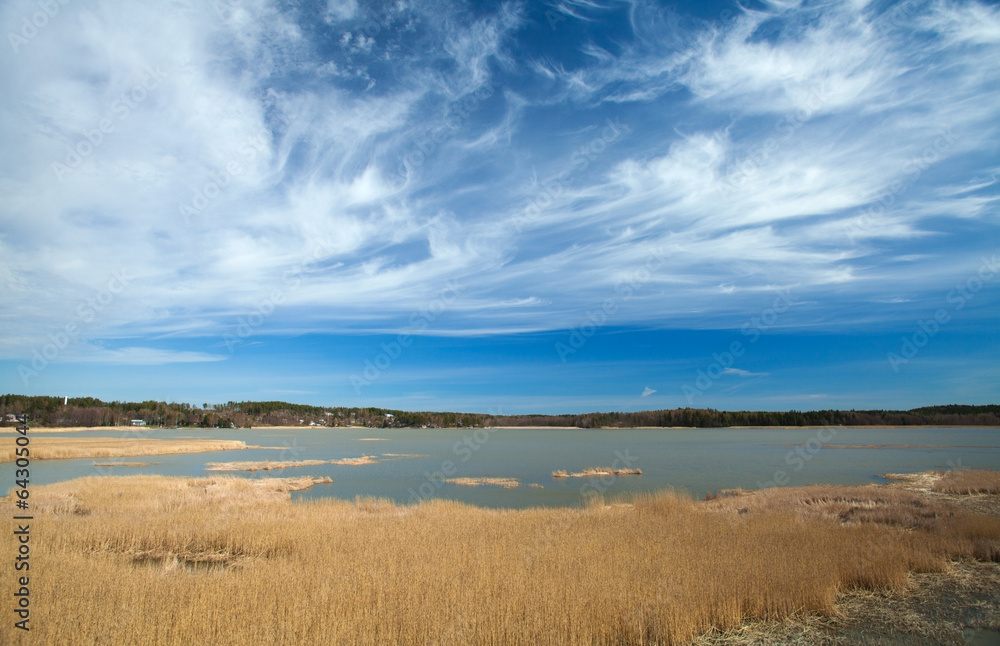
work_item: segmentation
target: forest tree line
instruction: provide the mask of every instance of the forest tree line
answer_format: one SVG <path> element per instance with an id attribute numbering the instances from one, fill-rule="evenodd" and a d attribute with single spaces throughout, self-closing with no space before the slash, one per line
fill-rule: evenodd
<path id="1" fill-rule="evenodd" d="M 836 425 L 851 426 L 891 425 L 967 425 L 1000 426 L 1000 405 L 971 406 L 967 405 L 930 406 L 910 410 L 728 411 L 688 408 L 632 412 L 600 412 L 560 415 L 493 415 L 476 413 L 404 411 L 371 407 L 319 407 L 278 401 L 207 403 L 198 406 L 187 403 L 103 401 L 91 397 L 71 398 L 7 394 L 0 396 L 0 425 L 14 425 L 6 419 L 8 414 L 27 415 L 32 424 L 51 427 L 74 426 L 87 427 L 130 426 L 133 420 L 141 420 L 148 426 L 245 428 L 257 426 L 304 426 L 429 427 L 445 428 L 487 426 L 553 427 L 560 426 L 587 428 L 664 427 L 796 426 Z"/>

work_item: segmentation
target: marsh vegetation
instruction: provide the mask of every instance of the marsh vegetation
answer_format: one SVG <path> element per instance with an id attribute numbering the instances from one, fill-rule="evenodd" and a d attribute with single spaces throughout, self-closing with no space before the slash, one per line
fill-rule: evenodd
<path id="1" fill-rule="evenodd" d="M 254 472 L 261 470 L 265 471 L 326 465 L 357 466 L 376 464 L 382 461 L 378 456 L 363 455 L 359 457 L 322 460 L 276 461 L 269 460 L 259 461 L 211 462 L 206 464 L 206 471 L 225 471 L 229 472 L 240 471 Z"/>
<path id="2" fill-rule="evenodd" d="M 251 448 L 245 442 L 238 440 L 196 439 L 113 438 L 40 437 L 32 437 L 30 445 L 30 458 L 35 460 L 145 456 L 240 450 Z M 15 458 L 15 436 L 0 437 L 0 462 L 12 462 Z"/>
<path id="3" fill-rule="evenodd" d="M 552 473 L 552 478 L 589 478 L 607 476 L 642 475 L 642 470 L 637 468 L 635 469 L 618 469 L 610 467 L 595 467 L 583 470 L 583 471 L 570 473 L 565 470 L 557 470 Z"/>
<path id="4" fill-rule="evenodd" d="M 1000 518 L 976 514 L 948 502 L 882 486 L 852 487 L 827 486 L 742 492 L 701 502 L 671 491 L 606 501 L 591 497 L 585 507 L 496 510 L 439 500 L 404 507 L 381 499 L 290 501 L 289 491 L 314 484 L 312 479 L 172 478 L 155 476 L 85 478 L 34 489 L 33 593 L 39 600 L 31 636 L 13 635 L 5 624 L 3 643 L 58 643 L 257 644 L 262 643 L 401 644 L 683 644 L 710 630 L 736 629 L 745 622 L 835 614 L 838 594 L 853 590 L 904 590 L 910 572 L 945 572 L 954 559 L 1000 561 Z M 4 568 L 0 584 L 8 590 L 12 572 Z"/>

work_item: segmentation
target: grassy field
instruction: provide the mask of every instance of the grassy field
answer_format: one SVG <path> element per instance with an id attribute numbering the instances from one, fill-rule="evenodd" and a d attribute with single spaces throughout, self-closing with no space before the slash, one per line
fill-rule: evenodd
<path id="1" fill-rule="evenodd" d="M 1000 471 L 950 471 L 941 473 L 939 478 L 932 484 L 932 490 L 938 492 L 966 495 L 983 494 L 1000 494 Z"/>
<path id="2" fill-rule="evenodd" d="M 273 643 L 376 644 L 683 644 L 712 628 L 731 629 L 750 621 L 836 612 L 834 602 L 840 591 L 901 589 L 909 572 L 943 572 L 953 558 L 1000 560 L 1000 520 L 887 487 L 821 487 L 732 493 L 701 503 L 670 491 L 607 504 L 596 499 L 585 507 L 495 511 L 442 500 L 402 507 L 380 500 L 290 502 L 288 491 L 313 484 L 311 478 L 246 479 L 222 476 L 195 479 L 133 476 L 85 478 L 32 490 L 31 559 L 32 631 L 28 637 L 7 621 L 0 625 L 0 644 L 248 644 Z M 14 585 L 12 567 L 0 568 L 0 588 L 6 596 Z"/>
<path id="3" fill-rule="evenodd" d="M 30 458 L 34 460 L 90 458 L 124 457 L 240 450 L 249 448 L 245 442 L 236 440 L 185 439 L 122 438 L 32 438 L 30 442 Z M 15 436 L 0 437 L 0 462 L 10 462 L 15 460 Z"/>

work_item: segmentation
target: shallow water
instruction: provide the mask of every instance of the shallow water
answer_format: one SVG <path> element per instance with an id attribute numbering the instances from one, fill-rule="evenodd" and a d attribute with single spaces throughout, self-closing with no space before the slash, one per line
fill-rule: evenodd
<path id="1" fill-rule="evenodd" d="M 629 492 L 675 487 L 699 497 L 722 488 L 806 485 L 812 483 L 861 484 L 883 481 L 878 474 L 959 468 L 1000 468 L 1000 428 L 860 428 L 830 427 L 799 429 L 754 428 L 742 429 L 632 429 L 610 430 L 560 429 L 331 429 L 315 428 L 99 430 L 64 434 L 73 437 L 121 437 L 238 439 L 270 448 L 194 454 L 101 459 L 97 462 L 132 461 L 159 462 L 146 467 L 94 467 L 94 459 L 31 461 L 31 487 L 84 476 L 146 474 L 181 476 L 213 475 L 205 469 L 208 462 L 275 460 L 323 460 L 370 455 L 384 456 L 385 462 L 361 466 L 328 465 L 231 474 L 255 478 L 307 475 L 333 477 L 333 482 L 292 494 L 294 498 L 377 496 L 401 502 L 422 498 L 453 499 L 486 506 L 516 508 L 541 505 L 578 505 L 585 496 L 597 492 L 609 497 Z M 642 476 L 553 479 L 554 470 L 580 471 L 592 467 L 639 468 Z M 441 482 L 441 478 L 510 477 L 519 479 L 523 486 L 511 489 L 488 486 L 470 487 Z M 0 464 L 0 490 L 14 487 L 14 464 Z M 910 445 L 906 448 L 836 448 L 847 445 Z M 57 437 L 47 432 L 36 437 Z"/>
<path id="2" fill-rule="evenodd" d="M 1000 631 L 977 628 L 970 628 L 965 631 L 965 636 L 966 644 L 973 646 L 1000 646 Z"/>

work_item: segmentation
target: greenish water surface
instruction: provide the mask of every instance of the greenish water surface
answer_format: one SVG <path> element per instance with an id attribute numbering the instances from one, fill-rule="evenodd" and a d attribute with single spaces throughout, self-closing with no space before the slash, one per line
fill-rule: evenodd
<path id="1" fill-rule="evenodd" d="M 325 460 L 372 455 L 384 461 L 364 466 L 325 465 L 233 474 L 253 478 L 305 475 L 333 477 L 333 482 L 294 493 L 293 498 L 376 496 L 401 502 L 431 498 L 453 499 L 485 506 L 520 508 L 532 506 L 578 505 L 587 494 L 601 493 L 607 496 L 672 487 L 699 497 L 722 488 L 804 485 L 814 483 L 860 484 L 884 481 L 878 475 L 890 472 L 915 472 L 933 469 L 1000 468 L 1000 428 L 823 428 L 655 429 L 377 429 L 357 428 L 163 429 L 107 429 L 64 434 L 73 437 L 121 437 L 238 439 L 268 448 L 226 452 L 102 459 L 98 462 L 127 461 L 158 462 L 147 467 L 98 467 L 93 459 L 31 461 L 31 486 L 36 486 L 84 476 L 144 474 L 204 476 L 208 462 L 275 460 Z M 592 467 L 640 468 L 643 475 L 591 478 L 552 478 L 553 470 L 576 472 Z M 465 487 L 442 479 L 492 477 L 516 478 L 522 486 L 508 489 L 493 486 Z M 0 488 L 14 487 L 14 464 L 0 463 Z M 36 437 L 58 436 L 39 433 Z"/>

